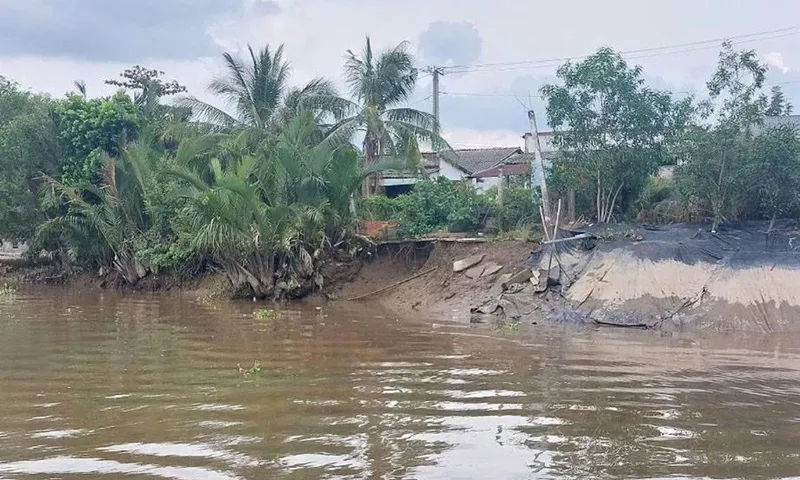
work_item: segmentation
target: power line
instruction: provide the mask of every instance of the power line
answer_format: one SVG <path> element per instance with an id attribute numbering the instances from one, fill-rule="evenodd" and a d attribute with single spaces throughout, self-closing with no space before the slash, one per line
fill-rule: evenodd
<path id="1" fill-rule="evenodd" d="M 425 102 L 431 99 L 432 97 L 432 95 L 428 95 L 428 96 L 424 98 L 411 103 L 411 105 L 417 105 L 421 103 Z"/>
<path id="2" fill-rule="evenodd" d="M 441 93 L 444 95 L 459 96 L 465 96 L 488 97 L 504 97 L 517 98 L 518 96 L 511 94 L 501 94 L 481 93 L 459 92 L 442 91 Z M 532 95 L 534 96 L 541 97 L 540 95 Z"/>
<path id="3" fill-rule="evenodd" d="M 739 35 L 726 38 L 717 38 L 694 42 L 622 51 L 617 52 L 627 59 L 636 59 L 675 54 L 718 48 L 720 42 L 730 40 L 734 45 L 787 37 L 800 34 L 800 27 L 793 26 L 774 30 Z M 591 55 L 582 55 L 580 56 L 555 58 L 539 60 L 530 60 L 511 62 L 502 62 L 451 66 L 446 68 L 453 73 L 469 73 L 487 71 L 495 72 L 522 69 L 549 68 L 568 61 L 584 60 Z"/>
<path id="4" fill-rule="evenodd" d="M 481 92 L 463 92 L 441 91 L 442 95 L 452 96 L 498 98 L 506 98 L 513 99 L 520 102 L 520 96 L 512 94 L 489 93 Z M 787 81 L 777 82 L 763 85 L 762 88 L 769 88 L 777 86 L 800 83 L 800 80 L 791 80 Z M 674 95 L 682 94 L 685 95 L 692 95 L 698 92 L 683 90 L 677 91 L 667 90 L 667 93 Z M 541 99 L 546 98 L 542 95 L 536 94 L 528 94 L 529 97 L 533 97 Z M 426 97 L 426 98 L 414 103 L 420 103 L 431 98 L 431 96 Z"/>

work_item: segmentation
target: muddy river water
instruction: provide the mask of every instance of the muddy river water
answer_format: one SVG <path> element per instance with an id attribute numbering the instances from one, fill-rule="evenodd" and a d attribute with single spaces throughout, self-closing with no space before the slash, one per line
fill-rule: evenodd
<path id="1" fill-rule="evenodd" d="M 604 329 L 572 330 L 526 327 L 499 331 L 435 322 L 427 318 L 401 318 L 370 305 L 293 306 L 266 318 L 255 318 L 253 303 L 204 305 L 178 295 L 145 296 L 48 288 L 25 290 L 0 300 L 0 478 L 305 479 L 329 478 L 452 479 L 602 478 L 793 478 L 800 475 L 800 336 L 693 336 Z"/>

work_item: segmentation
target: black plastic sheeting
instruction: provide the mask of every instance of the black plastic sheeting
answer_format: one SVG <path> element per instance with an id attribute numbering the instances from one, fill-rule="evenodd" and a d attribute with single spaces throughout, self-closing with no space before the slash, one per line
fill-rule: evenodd
<path id="1" fill-rule="evenodd" d="M 632 279 L 648 276 L 647 280 L 659 289 L 661 279 L 651 277 L 660 273 L 659 265 L 675 263 L 698 267 L 684 270 L 702 275 L 713 269 L 715 277 L 730 277 L 740 271 L 755 269 L 768 277 L 773 269 L 800 270 L 800 228 L 796 222 L 783 220 L 774 222 L 729 223 L 712 233 L 708 224 L 679 224 L 657 227 L 638 226 L 625 224 L 592 226 L 584 229 L 559 231 L 557 242 L 543 245 L 532 254 L 525 265 L 537 276 L 547 275 L 546 288 L 534 285 L 533 281 L 494 296 L 472 311 L 503 316 L 507 319 L 544 323 L 577 325 L 590 324 L 624 327 L 682 329 L 688 325 L 712 325 L 716 328 L 726 329 L 725 318 L 706 319 L 703 315 L 726 316 L 728 311 L 734 311 L 747 319 L 737 323 L 731 320 L 729 329 L 754 328 L 770 331 L 774 325 L 787 325 L 786 316 L 792 314 L 782 302 L 767 308 L 749 301 L 735 306 L 740 310 L 724 310 L 711 305 L 712 301 L 705 301 L 703 310 L 696 308 L 705 293 L 705 286 L 694 295 L 678 298 L 643 295 L 634 302 L 620 306 L 606 298 L 605 303 L 588 297 L 577 303 L 568 289 L 580 278 L 598 277 L 613 268 L 615 279 L 625 275 L 628 267 Z M 625 260 L 612 267 L 607 265 L 623 255 Z M 760 293 L 756 291 L 749 294 L 757 298 Z M 747 283 L 738 278 L 739 286 Z"/>
<path id="2" fill-rule="evenodd" d="M 551 251 L 561 254 L 592 250 L 609 251 L 623 247 L 636 257 L 653 261 L 673 260 L 692 265 L 698 262 L 723 264 L 735 269 L 770 263 L 788 267 L 800 267 L 800 226 L 794 221 L 775 221 L 770 231 L 768 222 L 749 222 L 728 224 L 711 233 L 708 225 L 694 224 L 677 224 L 659 227 L 633 226 L 624 224 L 596 226 L 580 230 L 560 231 L 558 237 L 563 239 L 582 234 L 590 234 L 595 238 L 545 245 L 534 252 L 528 262 L 531 266 L 540 264 L 542 256 L 549 255 Z"/>

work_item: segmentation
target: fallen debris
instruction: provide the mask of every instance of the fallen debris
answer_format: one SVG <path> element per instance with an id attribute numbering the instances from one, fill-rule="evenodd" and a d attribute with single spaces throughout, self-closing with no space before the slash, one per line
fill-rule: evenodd
<path id="1" fill-rule="evenodd" d="M 453 270 L 456 274 L 464 271 L 482 262 L 485 257 L 485 254 L 478 254 L 459 260 L 455 261 L 453 264 Z"/>
<path id="2" fill-rule="evenodd" d="M 465 275 L 469 278 L 472 279 L 476 279 L 482 276 L 484 272 L 486 267 L 483 265 L 478 265 L 476 266 L 471 268 L 465 271 Z"/>
<path id="3" fill-rule="evenodd" d="M 534 275 L 534 271 L 529 268 L 526 268 L 521 271 L 514 274 L 507 280 L 502 284 L 503 290 L 507 290 L 511 284 L 523 284 L 528 282 Z"/>
<path id="4" fill-rule="evenodd" d="M 481 273 L 481 277 L 487 277 L 495 274 L 502 270 L 504 268 L 503 266 L 496 263 L 490 263 L 488 264 L 487 264 L 482 274 Z"/>

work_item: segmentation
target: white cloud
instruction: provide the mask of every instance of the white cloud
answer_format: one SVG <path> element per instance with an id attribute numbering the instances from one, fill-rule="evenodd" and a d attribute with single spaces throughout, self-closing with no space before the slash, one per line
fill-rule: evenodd
<path id="1" fill-rule="evenodd" d="M 371 34 L 375 48 L 383 49 L 408 39 L 411 52 L 418 52 L 417 38 L 437 21 L 473 24 L 481 41 L 477 63 L 512 62 L 583 55 L 605 45 L 624 50 L 672 45 L 786 27 L 781 20 L 800 16 L 800 3 L 795 0 L 770 0 L 768 9 L 757 2 L 731 2 L 727 0 L 643 2 L 639 0 L 575 0 L 570 3 L 468 0 L 368 0 L 245 0 L 246 9 L 228 8 L 224 14 L 192 16 L 209 23 L 203 27 L 223 50 L 239 50 L 249 43 L 259 47 L 266 43 L 286 45 L 286 57 L 294 64 L 292 83 L 301 84 L 316 76 L 327 76 L 343 87 L 342 68 L 346 49 L 361 50 L 366 35 Z M 462 144 L 522 144 L 518 137 L 527 126 L 522 106 L 513 97 L 474 97 L 442 98 L 444 129 Z M 72 88 L 73 80 L 84 79 L 93 94 L 108 91 L 101 82 L 131 65 L 126 62 L 96 62 L 6 53 L 0 60 L 0 73 L 29 87 L 59 95 Z M 529 64 L 509 67 L 497 66 L 462 75 L 449 73 L 442 80 L 443 89 L 456 92 L 526 95 L 552 76 L 556 68 Z M 639 56 L 631 62 L 642 64 L 649 79 L 659 78 L 659 87 L 677 90 L 700 90 L 715 67 L 717 52 L 714 46 L 705 50 L 687 49 L 679 54 Z M 210 78 L 222 71 L 220 61 L 199 59 L 178 62 L 156 59 L 137 62 L 152 68 L 160 68 L 189 86 L 191 93 L 207 99 L 204 89 Z M 797 37 L 764 38 L 741 46 L 763 52 L 777 74 L 785 74 L 791 67 L 787 60 L 800 52 Z M 416 108 L 430 109 L 430 101 L 419 101 L 430 95 L 430 79 L 422 79 L 413 101 Z M 86 37 L 102 43 L 93 30 L 86 29 Z M 541 112 L 541 106 L 534 97 L 534 107 Z M 231 5 L 241 4 L 240 0 L 229 0 Z M 0 18 L 5 7 L 0 0 Z M 789 98 L 799 104 L 800 98 Z M 72 58 L 83 57 L 77 52 Z"/>
<path id="2" fill-rule="evenodd" d="M 515 132 L 507 130 L 484 130 L 462 129 L 454 129 L 443 132 L 443 136 L 453 148 L 470 148 L 493 147 L 524 147 L 524 143 L 522 139 L 522 132 Z"/>
<path id="3" fill-rule="evenodd" d="M 765 60 L 768 65 L 778 69 L 784 73 L 788 73 L 791 69 L 787 65 L 783 54 L 778 52 L 770 52 L 763 56 Z"/>

